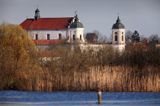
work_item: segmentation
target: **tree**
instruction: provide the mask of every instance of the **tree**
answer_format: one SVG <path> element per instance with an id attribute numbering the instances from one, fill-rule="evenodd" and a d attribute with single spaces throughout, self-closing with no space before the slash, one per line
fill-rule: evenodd
<path id="1" fill-rule="evenodd" d="M 133 43 L 135 43 L 140 41 L 140 37 L 138 31 L 135 30 L 131 37 L 132 44 Z"/>
<path id="2" fill-rule="evenodd" d="M 17 71 L 18 72 L 25 71 L 29 71 L 35 68 L 36 60 L 37 60 L 36 55 L 36 49 L 34 44 L 27 34 L 20 26 L 16 25 L 6 24 L 4 24 L 0 25 L 0 81 L 4 81 L 0 84 L 1 87 L 3 83 L 5 87 L 7 83 L 8 86 L 11 86 L 14 82 L 15 78 L 20 76 L 16 76 Z M 4 80 L 5 79 L 7 80 Z"/>
<path id="3" fill-rule="evenodd" d="M 149 39 L 149 43 L 150 47 L 155 47 L 156 45 L 157 43 L 158 45 L 159 39 L 159 38 L 157 34 L 154 34 L 150 36 Z"/>
<path id="4" fill-rule="evenodd" d="M 127 30 L 125 36 L 126 34 L 126 42 L 127 44 L 130 43 L 132 38 L 133 32 L 129 30 Z"/>
<path id="5" fill-rule="evenodd" d="M 100 43 L 108 43 L 109 41 L 107 37 L 108 36 L 103 35 L 101 36 L 99 36 L 98 41 Z"/>
<path id="6" fill-rule="evenodd" d="M 158 43 L 159 42 L 159 38 L 158 34 L 152 34 L 149 38 L 150 43 L 151 42 L 155 42 Z"/>

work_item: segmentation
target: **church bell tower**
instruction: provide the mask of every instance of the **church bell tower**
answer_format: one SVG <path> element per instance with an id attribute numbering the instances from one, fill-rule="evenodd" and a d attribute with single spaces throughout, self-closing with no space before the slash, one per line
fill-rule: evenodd
<path id="1" fill-rule="evenodd" d="M 69 37 L 68 42 L 71 43 L 85 43 L 84 34 L 84 27 L 82 23 L 80 21 L 78 17 L 77 12 L 74 17 L 73 21 L 70 25 L 69 28 L 69 32 L 68 30 L 69 34 L 68 33 Z"/>
<path id="2" fill-rule="evenodd" d="M 113 24 L 112 29 L 112 44 L 113 48 L 115 48 L 119 50 L 119 51 L 123 51 L 125 48 L 125 26 L 122 24 L 120 19 L 119 16 L 118 16 L 115 24 Z"/>

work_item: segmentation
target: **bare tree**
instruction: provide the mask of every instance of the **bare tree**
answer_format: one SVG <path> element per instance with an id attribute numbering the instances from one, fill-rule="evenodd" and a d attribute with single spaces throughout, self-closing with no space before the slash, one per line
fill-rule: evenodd
<path id="1" fill-rule="evenodd" d="M 158 34 L 152 34 L 149 38 L 149 44 L 151 47 L 155 47 L 156 45 L 157 44 L 158 44 L 160 37 L 159 39 Z"/>
<path id="2" fill-rule="evenodd" d="M 125 36 L 126 34 L 126 41 L 127 45 L 129 43 L 131 43 L 131 38 L 133 34 L 133 32 L 129 30 L 127 30 Z"/>

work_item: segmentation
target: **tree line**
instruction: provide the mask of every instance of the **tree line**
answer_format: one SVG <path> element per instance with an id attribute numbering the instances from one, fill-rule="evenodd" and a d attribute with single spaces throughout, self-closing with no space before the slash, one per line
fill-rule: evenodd
<path id="1" fill-rule="evenodd" d="M 126 42 L 127 44 L 130 43 L 146 42 L 147 43 L 151 46 L 153 47 L 157 44 L 160 43 L 160 36 L 159 38 L 158 34 L 153 34 L 147 37 L 143 35 L 140 35 L 138 31 L 136 30 L 133 32 L 129 30 L 127 30 L 126 33 Z M 111 38 L 108 38 L 101 34 L 99 31 L 95 30 L 96 31 L 86 33 L 86 36 L 85 37 L 88 43 L 111 43 Z"/>

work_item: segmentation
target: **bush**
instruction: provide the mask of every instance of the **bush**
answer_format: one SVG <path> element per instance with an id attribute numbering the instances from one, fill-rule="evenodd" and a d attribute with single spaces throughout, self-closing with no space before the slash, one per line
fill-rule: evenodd
<path id="1" fill-rule="evenodd" d="M 17 85 L 19 80 L 17 79 L 24 76 L 19 76 L 19 73 L 24 72 L 28 72 L 31 70 L 35 70 L 37 66 L 37 62 L 36 49 L 34 44 L 27 34 L 20 26 L 16 25 L 7 24 L 4 24 L 0 25 L 0 64 L 0 88 L 16 88 Z"/>

